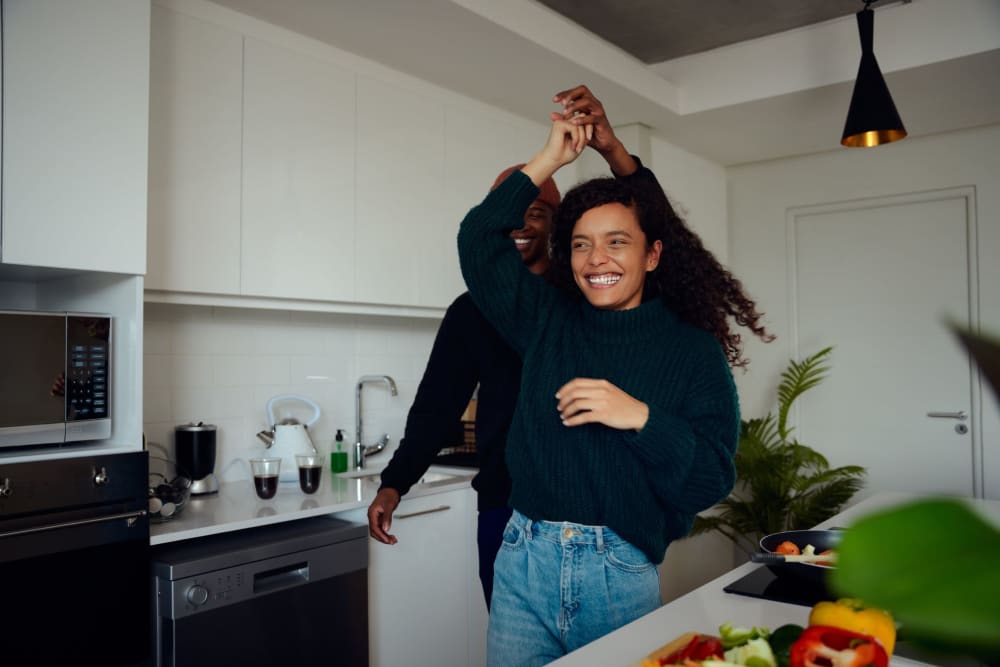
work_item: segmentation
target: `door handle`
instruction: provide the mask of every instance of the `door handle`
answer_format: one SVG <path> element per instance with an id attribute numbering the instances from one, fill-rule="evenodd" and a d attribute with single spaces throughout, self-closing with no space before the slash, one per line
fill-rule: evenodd
<path id="1" fill-rule="evenodd" d="M 968 418 L 964 411 L 947 412 L 932 412 L 934 411 L 925 413 L 929 417 L 934 418 L 955 419 L 960 421 L 964 421 Z"/>

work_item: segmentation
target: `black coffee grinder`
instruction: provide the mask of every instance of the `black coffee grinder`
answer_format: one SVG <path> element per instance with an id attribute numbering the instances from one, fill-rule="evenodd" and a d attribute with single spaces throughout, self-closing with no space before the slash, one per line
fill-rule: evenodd
<path id="1" fill-rule="evenodd" d="M 217 426 L 198 422 L 175 426 L 175 452 L 178 471 L 192 478 L 191 495 L 204 495 L 218 492 L 218 482 L 214 474 L 216 455 L 216 442 Z"/>

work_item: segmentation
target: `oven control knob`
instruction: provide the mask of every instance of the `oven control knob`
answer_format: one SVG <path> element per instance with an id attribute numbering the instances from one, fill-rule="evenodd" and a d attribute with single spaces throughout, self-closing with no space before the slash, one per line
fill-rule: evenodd
<path id="1" fill-rule="evenodd" d="M 100 469 L 95 472 L 94 481 L 95 486 L 103 486 L 107 485 L 109 481 L 109 477 L 105 467 L 101 467 Z"/>
<path id="2" fill-rule="evenodd" d="M 192 604 L 196 606 L 200 606 L 206 603 L 209 596 L 208 591 L 205 587 L 195 584 L 188 588 L 185 595 L 187 600 Z"/>

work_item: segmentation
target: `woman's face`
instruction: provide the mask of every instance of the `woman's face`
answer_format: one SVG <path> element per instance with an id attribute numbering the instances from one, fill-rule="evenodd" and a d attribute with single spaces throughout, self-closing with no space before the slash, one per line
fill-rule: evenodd
<path id="1" fill-rule="evenodd" d="M 575 224 L 571 239 L 571 265 L 575 282 L 590 304 L 597 308 L 612 310 L 624 310 L 638 307 L 641 303 L 646 273 L 657 267 L 662 249 L 662 242 L 657 240 L 647 249 L 647 240 L 632 209 L 618 203 L 610 203 L 586 211 Z"/>

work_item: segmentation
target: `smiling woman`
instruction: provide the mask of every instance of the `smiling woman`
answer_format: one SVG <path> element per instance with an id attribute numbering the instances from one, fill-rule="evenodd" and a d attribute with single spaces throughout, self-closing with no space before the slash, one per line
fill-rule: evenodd
<path id="1" fill-rule="evenodd" d="M 506 457 L 512 482 L 510 504 L 513 509 L 496 562 L 488 641 L 489 665 L 544 664 L 660 606 L 657 568 L 669 543 L 689 532 L 694 515 L 727 494 L 734 484 L 733 459 L 739 422 L 734 384 L 728 364 L 742 364 L 738 335 L 729 328 L 729 317 L 766 338 L 753 303 L 672 210 L 653 174 L 630 155 L 615 135 L 600 104 L 584 86 L 555 96 L 562 105 L 543 150 L 521 168 L 512 172 L 463 220 L 458 241 L 462 270 L 472 299 L 523 360 L 521 387 L 509 432 Z M 552 262 L 559 288 L 527 270 L 509 238 L 554 172 L 574 160 L 588 144 L 601 153 L 617 177 L 586 181 L 566 195 L 556 215 Z"/>

